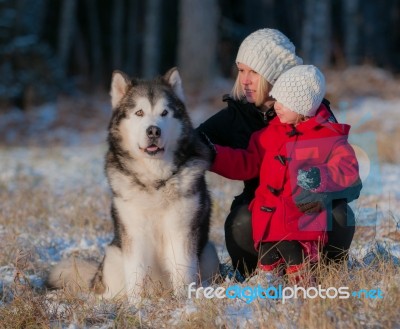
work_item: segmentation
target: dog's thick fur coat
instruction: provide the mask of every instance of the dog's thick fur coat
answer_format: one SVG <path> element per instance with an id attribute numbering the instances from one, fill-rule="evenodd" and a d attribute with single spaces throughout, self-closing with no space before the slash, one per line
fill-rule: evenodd
<path id="1" fill-rule="evenodd" d="M 50 273 L 49 284 L 54 287 L 61 287 L 72 283 L 84 284 L 102 296 L 109 298 L 121 295 L 127 295 L 131 301 L 136 301 L 141 295 L 146 277 L 153 282 L 161 282 L 163 287 L 172 288 L 175 294 L 182 295 L 188 283 L 210 279 L 218 270 L 218 258 L 214 247 L 208 240 L 211 210 L 211 203 L 205 180 L 205 172 L 209 166 L 209 151 L 197 137 L 185 107 L 180 75 L 174 67 L 165 76 L 150 80 L 130 80 L 123 72 L 116 71 L 113 75 L 111 89 L 111 100 L 113 111 L 109 126 L 108 142 L 109 146 L 105 164 L 106 173 L 113 197 L 111 211 L 114 224 L 114 239 L 107 248 L 103 262 L 99 265 L 67 260 L 60 263 Z"/>

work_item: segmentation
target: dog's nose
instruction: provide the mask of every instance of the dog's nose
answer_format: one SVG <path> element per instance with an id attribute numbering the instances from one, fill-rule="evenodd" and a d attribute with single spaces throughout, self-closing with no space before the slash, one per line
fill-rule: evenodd
<path id="1" fill-rule="evenodd" d="M 159 127 L 155 126 L 149 126 L 146 131 L 148 137 L 151 138 L 157 138 L 161 136 L 161 129 Z"/>

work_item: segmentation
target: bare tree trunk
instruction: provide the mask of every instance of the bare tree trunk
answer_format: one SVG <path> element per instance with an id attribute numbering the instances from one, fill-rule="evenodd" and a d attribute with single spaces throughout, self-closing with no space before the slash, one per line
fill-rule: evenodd
<path id="1" fill-rule="evenodd" d="M 112 22 L 111 20 L 112 28 L 111 39 L 112 50 L 111 48 L 112 60 L 112 65 L 113 69 L 122 69 L 123 45 L 123 27 L 124 5 L 124 0 L 114 0 L 113 3 Z"/>
<path id="2" fill-rule="evenodd" d="M 305 63 L 311 63 L 318 66 L 327 66 L 329 62 L 331 50 L 331 32 L 330 23 L 331 5 L 330 0 L 306 0 L 305 5 L 305 20 L 303 26 L 302 48 L 303 58 Z"/>
<path id="3" fill-rule="evenodd" d="M 66 72 L 68 60 L 71 53 L 72 43 L 76 21 L 76 16 L 75 18 L 77 1 L 75 0 L 64 0 L 61 6 L 61 10 L 59 27 L 58 50 L 58 56 L 60 63 L 61 68 L 63 72 Z"/>
<path id="4" fill-rule="evenodd" d="M 16 2 L 15 6 L 17 17 L 16 22 L 18 22 L 16 27 L 19 30 L 34 36 L 40 38 L 42 34 L 45 27 L 45 20 L 47 7 L 48 5 L 47 0 L 20 0 Z"/>
<path id="5" fill-rule="evenodd" d="M 130 0 L 129 3 L 129 9 L 128 7 L 129 12 L 128 17 L 130 17 L 127 23 L 128 24 L 127 29 L 127 37 L 126 41 L 127 45 L 127 56 L 125 66 L 124 66 L 126 71 L 129 75 L 136 76 L 141 72 L 136 72 L 137 60 L 138 60 L 137 51 L 139 43 L 138 23 L 140 10 L 138 2 L 142 0 Z"/>
<path id="6" fill-rule="evenodd" d="M 359 0 L 342 0 L 343 7 L 344 25 L 344 50 L 346 61 L 348 65 L 353 65 L 357 64 L 358 60 L 359 35 L 359 25 L 360 23 L 358 18 L 359 8 Z"/>
<path id="7" fill-rule="evenodd" d="M 98 3 L 96 0 L 86 0 L 86 4 L 87 10 L 89 31 L 90 53 L 91 63 L 90 67 L 91 71 L 91 77 L 92 83 L 100 83 L 102 79 L 103 65 L 103 57 L 99 18 Z"/>
<path id="8" fill-rule="evenodd" d="M 362 33 L 363 52 L 364 60 L 372 64 L 380 66 L 386 66 L 388 63 L 388 58 L 390 57 L 392 45 L 388 36 L 390 32 L 390 1 L 386 0 L 376 1 L 368 0 L 370 1 L 365 0 L 362 2 L 363 10 L 363 26 Z"/>
<path id="9" fill-rule="evenodd" d="M 161 51 L 160 50 L 160 25 L 161 19 L 160 14 L 161 0 L 147 0 L 146 3 L 145 31 L 145 35 L 143 51 L 143 77 L 149 78 L 154 76 L 160 73 L 158 71 Z"/>
<path id="10" fill-rule="evenodd" d="M 216 67 L 218 27 L 218 5 L 217 0 L 205 0 L 201 1 L 195 0 L 180 0 L 179 34 L 178 43 L 178 64 L 183 80 L 184 85 L 187 92 L 193 92 L 200 88 L 204 88 L 206 84 L 211 82 L 215 74 Z"/>

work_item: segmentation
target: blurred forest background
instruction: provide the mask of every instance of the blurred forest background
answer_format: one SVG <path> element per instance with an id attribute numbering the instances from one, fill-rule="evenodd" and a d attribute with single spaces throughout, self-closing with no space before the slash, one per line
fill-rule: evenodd
<path id="1" fill-rule="evenodd" d="M 163 73 L 172 66 L 178 66 L 184 81 L 186 92 L 193 93 L 206 87 L 217 77 L 233 78 L 235 72 L 234 61 L 239 44 L 246 35 L 259 28 L 266 27 L 279 29 L 292 40 L 305 63 L 311 63 L 324 68 L 341 69 L 350 66 L 368 64 L 384 69 L 396 74 L 400 71 L 400 0 L 163 0 L 0 0 L 0 111 L 12 107 L 26 110 L 35 105 L 55 101 L 60 94 L 69 95 L 85 94 L 108 90 L 112 71 L 117 68 L 135 77 L 150 77 Z"/>

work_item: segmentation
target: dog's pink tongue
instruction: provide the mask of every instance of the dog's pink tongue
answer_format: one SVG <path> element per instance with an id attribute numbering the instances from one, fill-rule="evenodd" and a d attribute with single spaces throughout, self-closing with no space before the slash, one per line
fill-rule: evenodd
<path id="1" fill-rule="evenodd" d="M 156 146 L 149 146 L 148 148 L 147 146 L 147 151 L 152 152 L 159 150 L 158 149 L 158 147 Z"/>

